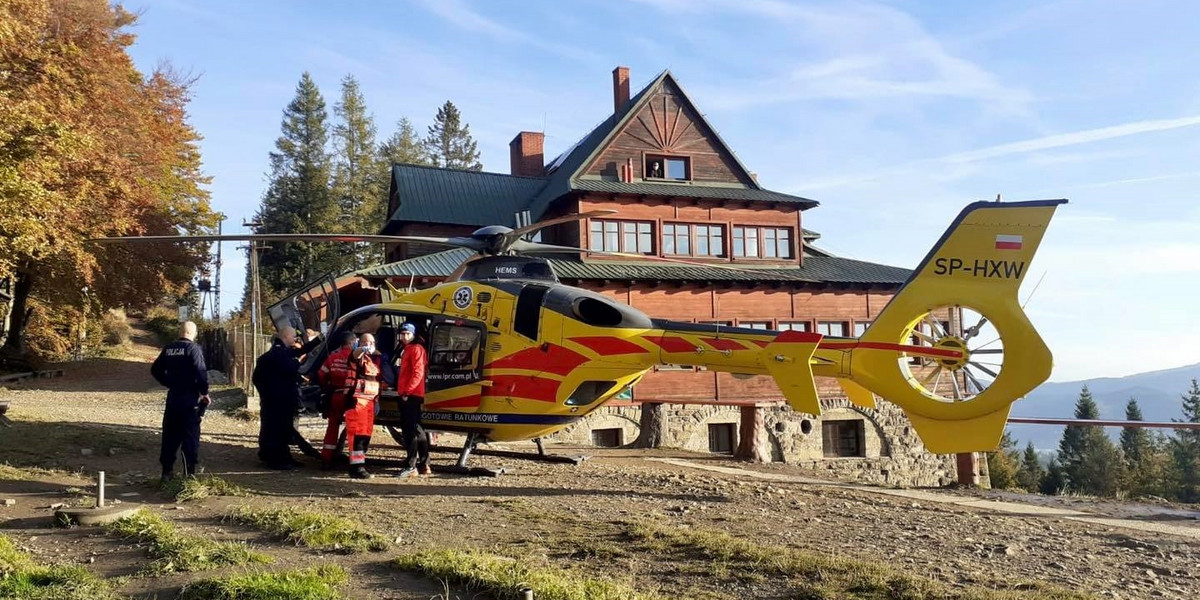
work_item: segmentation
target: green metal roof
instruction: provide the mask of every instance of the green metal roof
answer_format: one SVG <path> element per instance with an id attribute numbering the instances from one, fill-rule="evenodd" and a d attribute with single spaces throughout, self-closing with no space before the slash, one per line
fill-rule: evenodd
<path id="1" fill-rule="evenodd" d="M 676 264 L 626 261 L 550 259 L 549 263 L 559 278 L 566 280 L 620 280 L 762 282 L 790 282 L 798 284 L 864 284 L 898 286 L 907 281 L 912 271 L 908 269 L 837 257 L 809 256 L 804 259 L 804 267 L 746 266 L 735 270 L 696 264 Z M 444 277 L 449 275 L 474 252 L 468 249 L 454 249 L 362 270 L 355 274 L 369 278 Z"/>
<path id="2" fill-rule="evenodd" d="M 547 184 L 547 178 L 523 177 L 494 173 L 457 170 L 407 164 L 395 164 L 392 168 L 391 194 L 397 196 L 398 208 L 391 216 L 384 233 L 392 233 L 391 223 L 399 221 L 483 226 L 490 225 L 514 225 L 514 213 L 528 208 L 529 200 Z"/>
<path id="3" fill-rule="evenodd" d="M 818 202 L 804 198 L 761 189 L 734 187 L 714 187 L 682 184 L 634 183 L 593 179 L 575 179 L 571 185 L 572 190 L 663 196 L 670 196 L 775 202 L 798 204 L 804 209 L 815 207 Z"/>

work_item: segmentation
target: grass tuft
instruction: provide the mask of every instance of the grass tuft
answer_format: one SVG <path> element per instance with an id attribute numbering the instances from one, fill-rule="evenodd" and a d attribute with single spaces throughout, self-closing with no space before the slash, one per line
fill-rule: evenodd
<path id="1" fill-rule="evenodd" d="M 79 477 L 79 473 L 73 473 L 63 470 L 49 469 L 38 467 L 19 467 L 11 465 L 7 463 L 0 463 L 0 480 L 17 480 L 19 481 L 36 479 L 40 477 L 51 476 L 59 477 L 62 476 Z"/>
<path id="2" fill-rule="evenodd" d="M 561 569 L 529 567 L 512 558 L 477 551 L 437 550 L 404 555 L 395 559 L 393 564 L 402 569 L 419 573 L 425 576 L 465 585 L 470 589 L 484 592 L 499 600 L 517 600 L 522 598 L 521 588 L 531 588 L 538 600 L 651 600 L 659 598 L 656 594 L 636 591 L 628 586 L 613 582 L 587 578 Z"/>
<path id="3" fill-rule="evenodd" d="M 183 502 L 216 496 L 245 496 L 249 493 L 242 487 L 215 476 L 175 478 L 162 485 L 160 489 L 173 496 L 176 502 Z"/>
<path id="4" fill-rule="evenodd" d="M 272 557 L 252 550 L 244 543 L 219 543 L 199 536 L 184 534 L 172 523 L 159 515 L 143 509 L 108 526 L 109 532 L 149 544 L 149 553 L 155 560 L 148 570 L 158 573 L 205 570 L 224 566 L 271 563 Z"/>
<path id="5" fill-rule="evenodd" d="M 872 600 L 1085 600 L 1093 597 L 1087 594 L 1047 585 L 1016 581 L 997 581 L 986 587 L 952 588 L 933 580 L 909 575 L 887 566 L 863 560 L 828 556 L 790 548 L 751 543 L 722 532 L 669 528 L 650 522 L 627 523 L 630 541 L 654 554 L 678 553 L 709 562 L 711 575 L 725 577 L 739 573 L 738 578 L 747 581 L 764 576 L 787 577 L 791 582 L 795 598 L 815 600 L 851 597 Z"/>
<path id="6" fill-rule="evenodd" d="M 368 531 L 352 520 L 320 513 L 289 508 L 275 509 L 257 509 L 249 507 L 240 507 L 229 514 L 233 521 L 263 530 L 297 544 L 316 549 L 337 550 L 349 553 L 386 550 L 389 545 L 387 540 L 378 534 Z"/>
<path id="7" fill-rule="evenodd" d="M 347 580 L 347 574 L 341 567 L 334 565 L 323 565 L 313 568 L 270 573 L 245 573 L 223 578 L 202 580 L 187 584 L 181 592 L 180 600 L 337 600 L 343 597 L 336 588 Z"/>
<path id="8" fill-rule="evenodd" d="M 67 566 L 59 565 L 49 566 L 36 564 L 29 555 L 18 550 L 9 538 L 0 534 L 0 598 L 12 598 L 26 600 L 116 600 L 121 598 L 108 583 L 81 566 Z"/>

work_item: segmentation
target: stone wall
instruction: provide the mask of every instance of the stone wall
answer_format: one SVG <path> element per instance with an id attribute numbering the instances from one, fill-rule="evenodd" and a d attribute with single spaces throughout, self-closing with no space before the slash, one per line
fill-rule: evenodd
<path id="1" fill-rule="evenodd" d="M 796 413 L 786 407 L 764 408 L 765 429 L 771 446 L 771 460 L 826 472 L 839 478 L 861 482 L 904 487 L 941 486 L 955 482 L 956 471 L 954 455 L 935 455 L 927 452 L 901 410 L 894 405 L 880 400 L 878 409 L 866 409 L 854 406 L 844 399 L 822 400 L 822 414 L 818 416 Z M 741 410 L 734 406 L 696 405 L 667 405 L 668 431 L 665 446 L 701 452 L 709 452 L 709 426 L 713 424 L 733 424 L 735 447 Z M 592 445 L 592 430 L 621 428 L 621 442 L 627 445 L 638 437 L 640 410 L 637 406 L 601 407 L 584 419 L 563 430 L 549 439 L 580 445 Z M 824 455 L 823 424 L 828 421 L 849 421 L 862 420 L 864 449 L 862 457 L 828 458 Z"/>

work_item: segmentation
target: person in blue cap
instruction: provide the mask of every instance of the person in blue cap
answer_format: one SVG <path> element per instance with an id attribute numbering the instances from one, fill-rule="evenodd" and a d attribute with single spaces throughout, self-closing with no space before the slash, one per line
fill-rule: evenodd
<path id="1" fill-rule="evenodd" d="M 402 324 L 399 334 L 400 345 L 396 357 L 392 362 L 396 367 L 396 391 L 399 396 L 402 416 L 402 433 L 407 454 L 403 468 L 397 476 L 403 478 L 411 477 L 419 474 L 426 475 L 431 472 L 429 461 L 429 439 L 420 422 L 428 370 L 428 362 L 425 348 L 417 341 L 415 324 L 410 322 Z"/>

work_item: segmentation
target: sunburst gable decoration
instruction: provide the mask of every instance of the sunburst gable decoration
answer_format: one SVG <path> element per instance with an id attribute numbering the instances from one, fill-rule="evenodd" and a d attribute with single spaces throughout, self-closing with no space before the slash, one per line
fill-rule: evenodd
<path id="1" fill-rule="evenodd" d="M 680 140 L 695 124 L 690 118 L 683 117 L 683 106 L 672 98 L 670 94 L 659 93 L 647 103 L 646 110 L 639 114 L 636 119 L 641 127 L 627 130 L 628 135 L 662 152 L 669 153 L 678 152 L 699 141 L 703 141 L 703 137 L 698 137 L 686 142 Z"/>

